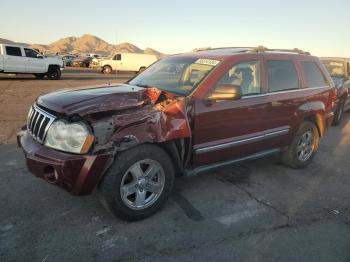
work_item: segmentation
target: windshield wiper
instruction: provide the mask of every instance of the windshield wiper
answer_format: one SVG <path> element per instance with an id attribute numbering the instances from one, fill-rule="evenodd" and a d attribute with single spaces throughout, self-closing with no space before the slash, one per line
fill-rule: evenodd
<path id="1" fill-rule="evenodd" d="M 151 88 L 153 87 L 145 84 L 135 84 L 136 86 L 144 88 Z"/>

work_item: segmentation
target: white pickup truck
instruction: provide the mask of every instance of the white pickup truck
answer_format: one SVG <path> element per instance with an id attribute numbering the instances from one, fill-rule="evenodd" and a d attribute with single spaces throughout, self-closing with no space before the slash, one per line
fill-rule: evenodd
<path id="1" fill-rule="evenodd" d="M 100 65 L 102 73 L 106 74 L 110 74 L 113 70 L 122 71 L 131 71 L 140 72 L 150 65 L 158 60 L 158 57 L 155 55 L 146 54 L 130 53 L 119 53 L 114 55 L 108 59 L 100 60 Z"/>
<path id="2" fill-rule="evenodd" d="M 32 74 L 36 77 L 41 79 L 46 76 L 50 79 L 59 79 L 64 66 L 62 59 L 54 57 L 45 57 L 39 53 L 35 50 L 28 47 L 19 46 L 10 44 L 0 44 L 0 73 L 17 74 Z"/>

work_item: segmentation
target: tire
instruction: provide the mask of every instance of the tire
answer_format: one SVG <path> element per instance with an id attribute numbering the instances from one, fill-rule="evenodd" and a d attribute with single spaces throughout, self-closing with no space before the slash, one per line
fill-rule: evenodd
<path id="1" fill-rule="evenodd" d="M 47 75 L 48 79 L 52 80 L 56 80 L 60 79 L 61 75 L 61 71 L 59 67 L 57 66 L 50 66 L 48 70 Z"/>
<path id="2" fill-rule="evenodd" d="M 174 181 L 174 167 L 167 153 L 158 146 L 150 144 L 145 144 L 132 148 L 117 155 L 116 159 L 99 185 L 99 194 L 103 204 L 115 215 L 123 220 L 130 221 L 137 221 L 148 217 L 157 212 L 168 198 L 172 189 Z M 147 180 L 147 176 L 144 176 L 147 170 L 158 170 L 158 172 L 153 174 L 151 180 Z"/>
<path id="3" fill-rule="evenodd" d="M 291 144 L 283 154 L 282 158 L 282 162 L 286 165 L 293 168 L 298 169 L 304 168 L 310 164 L 314 156 L 318 149 L 320 136 L 317 128 L 312 122 L 308 121 L 304 121 L 301 125 L 294 138 Z M 307 140 L 307 134 L 308 134 L 310 139 L 312 135 L 312 140 Z"/>
<path id="4" fill-rule="evenodd" d="M 340 124 L 344 111 L 345 99 L 341 99 L 335 112 L 334 117 L 332 124 L 334 126 L 338 126 Z"/>
<path id="5" fill-rule="evenodd" d="M 111 74 L 112 73 L 112 69 L 111 66 L 107 65 L 105 65 L 104 67 L 103 65 L 102 72 L 102 73 L 107 74 Z"/>
<path id="6" fill-rule="evenodd" d="M 139 74 L 145 70 L 147 68 L 143 66 L 141 67 L 140 68 L 138 72 L 138 74 Z"/>
<path id="7" fill-rule="evenodd" d="M 38 79 L 43 79 L 44 78 L 46 74 L 40 74 L 42 73 L 38 74 L 34 74 L 34 76 Z"/>

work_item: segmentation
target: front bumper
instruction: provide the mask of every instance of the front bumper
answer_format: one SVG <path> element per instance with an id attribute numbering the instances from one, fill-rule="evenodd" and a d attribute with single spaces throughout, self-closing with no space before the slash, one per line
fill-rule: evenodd
<path id="1" fill-rule="evenodd" d="M 58 186 L 64 189 L 74 195 L 85 195 L 91 193 L 105 171 L 108 161 L 111 156 L 110 154 L 88 155 L 77 155 L 61 152 L 45 147 L 34 140 L 25 130 L 18 132 L 17 139 L 18 146 L 22 148 L 25 156 L 27 168 L 32 174 L 45 180 L 50 183 Z"/>

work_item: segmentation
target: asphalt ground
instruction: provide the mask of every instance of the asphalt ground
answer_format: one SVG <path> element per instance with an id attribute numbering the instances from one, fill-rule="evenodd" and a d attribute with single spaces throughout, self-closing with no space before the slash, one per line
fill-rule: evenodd
<path id="1" fill-rule="evenodd" d="M 12 141 L 0 144 L 0 261 L 204 261 L 350 261 L 350 158 L 350 113 L 344 115 L 342 125 L 330 128 L 321 142 L 319 151 L 311 165 L 303 170 L 294 170 L 279 164 L 275 158 L 263 159 L 238 165 L 190 178 L 177 178 L 174 190 L 169 200 L 161 211 L 146 220 L 130 223 L 119 220 L 103 208 L 99 201 L 97 191 L 90 196 L 78 197 L 72 196 L 64 191 L 37 178 L 28 173 L 21 150 Z M 15 86 L 24 86 L 21 92 L 27 88 L 32 91 L 39 85 L 49 85 L 48 90 L 53 90 L 55 83 L 68 86 L 75 84 L 91 84 L 88 75 L 95 75 L 91 69 L 86 73 L 78 71 L 71 75 L 83 75 L 70 77 L 68 73 L 59 81 L 40 81 L 29 78 L 0 81 L 14 82 L 4 92 L 16 94 Z M 113 80 L 109 76 L 96 76 L 107 77 L 100 82 Z M 5 102 L 0 102 L 1 110 L 6 108 Z M 6 116 L 12 117 L 9 111 Z M 99 81 L 92 77 L 91 81 Z"/>

